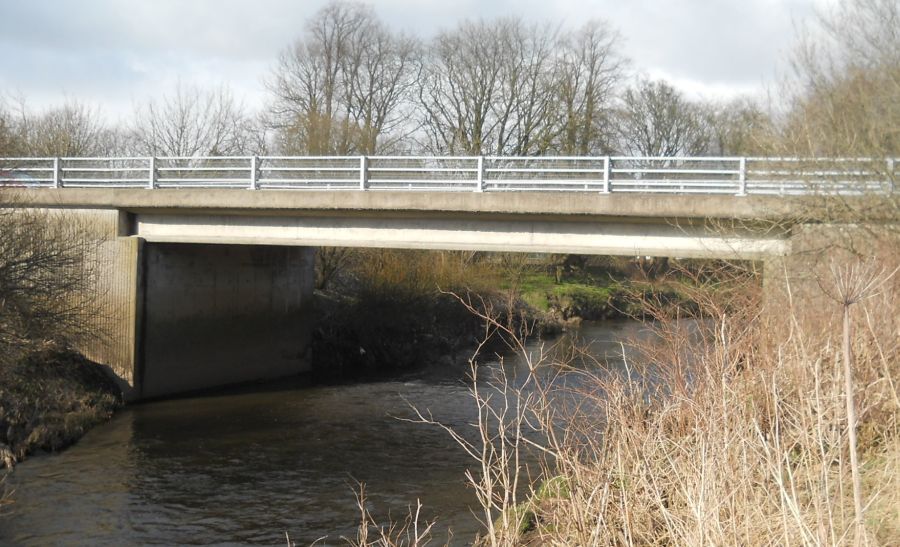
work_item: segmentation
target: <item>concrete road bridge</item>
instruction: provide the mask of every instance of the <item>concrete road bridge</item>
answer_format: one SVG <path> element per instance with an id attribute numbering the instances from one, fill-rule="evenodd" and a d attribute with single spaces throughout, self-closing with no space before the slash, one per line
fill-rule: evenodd
<path id="1" fill-rule="evenodd" d="M 790 255 L 797 224 L 823 221 L 809 216 L 810 204 L 822 199 L 868 200 L 894 196 L 895 160 L 798 158 L 474 157 L 251 157 L 117 158 L 0 158 L 0 189 L 8 189 L 13 207 L 51 211 L 55 221 L 81 226 L 82 232 L 102 241 L 96 259 L 97 338 L 83 349 L 90 358 L 109 366 L 133 398 L 143 398 L 304 371 L 309 365 L 310 306 L 315 248 L 321 246 L 536 252 L 765 260 Z"/>

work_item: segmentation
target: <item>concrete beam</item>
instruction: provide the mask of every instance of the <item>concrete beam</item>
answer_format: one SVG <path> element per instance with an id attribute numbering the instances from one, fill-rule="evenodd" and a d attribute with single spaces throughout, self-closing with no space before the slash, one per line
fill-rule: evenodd
<path id="1" fill-rule="evenodd" d="M 607 194 L 585 192 L 495 192 L 333 191 L 203 189 L 44 189 L 20 192 L 16 200 L 24 205 L 53 207 L 112 208 L 137 213 L 171 212 L 211 214 L 237 213 L 259 215 L 307 214 L 311 211 L 365 211 L 394 213 L 398 211 L 528 215 L 580 215 L 614 217 L 784 220 L 789 219 L 805 198 L 766 196 Z"/>
<path id="2" fill-rule="evenodd" d="M 467 216 L 463 218 L 399 216 L 392 217 L 347 215 L 272 216 L 154 214 L 138 214 L 135 221 L 134 234 L 151 242 L 192 242 L 230 244 L 371 247 L 421 249 L 565 253 L 635 256 L 644 255 L 695 258 L 755 259 L 788 254 L 789 245 L 784 232 L 757 233 L 750 228 L 730 226 L 727 232 L 704 225 L 668 223 L 663 218 L 653 222 L 566 221 L 562 220 L 522 219 L 515 217 Z"/>

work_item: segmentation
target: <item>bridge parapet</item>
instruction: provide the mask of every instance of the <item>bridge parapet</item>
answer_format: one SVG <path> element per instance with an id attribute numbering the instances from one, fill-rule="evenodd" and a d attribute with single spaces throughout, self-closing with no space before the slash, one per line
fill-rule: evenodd
<path id="1" fill-rule="evenodd" d="M 595 156 L 589 157 L 423 156 L 220 156 L 208 157 L 0 158 L 0 185 L 39 188 L 221 188 L 263 190 L 330 190 L 471 192 L 580 192 L 603 193 L 758 195 L 853 195 L 894 193 L 899 160 L 888 158 L 658 157 Z"/>

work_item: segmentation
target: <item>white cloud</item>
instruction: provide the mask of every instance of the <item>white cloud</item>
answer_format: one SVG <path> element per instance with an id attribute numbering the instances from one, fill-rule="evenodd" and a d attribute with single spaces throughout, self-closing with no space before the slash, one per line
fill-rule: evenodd
<path id="1" fill-rule="evenodd" d="M 302 33 L 306 19 L 325 3 L 288 0 L 82 0 L 75 2 L 59 0 L 0 0 L 0 19 L 4 26 L 0 39 L 0 89 L 17 90 L 38 105 L 60 101 L 64 94 L 104 105 L 115 116 L 129 111 L 133 102 L 163 92 L 177 80 L 198 85 L 228 84 L 251 105 L 261 106 L 266 95 L 262 81 L 280 50 Z M 779 61 L 792 47 L 795 21 L 808 17 L 816 5 L 823 5 L 830 0 L 628 0 L 482 0 L 379 0 L 373 8 L 391 26 L 427 37 L 466 18 L 518 15 L 530 20 L 560 21 L 566 27 L 574 27 L 591 18 L 604 18 L 623 34 L 622 52 L 631 59 L 636 70 L 665 77 L 691 95 L 724 97 L 762 91 L 764 82 L 775 76 Z"/>

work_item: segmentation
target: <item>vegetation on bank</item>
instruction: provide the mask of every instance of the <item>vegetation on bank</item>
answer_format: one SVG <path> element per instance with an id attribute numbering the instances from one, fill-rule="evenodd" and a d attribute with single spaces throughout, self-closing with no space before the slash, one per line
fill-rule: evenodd
<path id="1" fill-rule="evenodd" d="M 642 269 L 634 267 L 635 259 L 589 259 L 585 257 L 483 253 L 459 253 L 387 250 L 370 251 L 326 249 L 319 263 L 320 274 L 327 275 L 327 282 L 318 283 L 316 313 L 318 318 L 313 338 L 314 369 L 319 378 L 343 378 L 385 374 L 435 362 L 459 367 L 463 374 L 472 351 L 485 341 L 486 323 L 470 312 L 457 296 L 462 296 L 480 311 L 502 315 L 520 331 L 526 330 L 536 335 L 555 335 L 585 319 L 611 319 L 642 316 L 639 299 L 652 293 L 658 300 L 678 302 L 688 309 L 692 308 L 679 286 L 687 280 L 661 275 L 671 272 L 672 265 L 658 271 L 659 279 L 649 279 Z M 481 350 L 487 354 L 506 346 L 501 337 L 490 338 Z M 342 264 L 338 267 L 321 263 L 332 259 L 342 252 Z"/>
<path id="2" fill-rule="evenodd" d="M 770 292 L 765 303 L 754 274 L 733 269 L 727 288 L 722 285 L 723 271 L 707 276 L 693 274 L 695 283 L 684 288 L 703 320 L 685 327 L 680 303 L 651 300 L 643 304 L 657 336 L 633 341 L 643 358 L 624 371 L 576 351 L 577 360 L 526 351 L 524 339 L 502 314 L 473 313 L 507 335 L 533 373 L 523 387 L 514 387 L 501 375 L 488 377 L 474 365 L 472 397 L 479 410 L 475 441 L 420 414 L 422 422 L 445 428 L 474 459 L 468 476 L 475 490 L 476 510 L 485 526 L 477 545 L 783 545 L 893 544 L 900 535 L 900 448 L 900 279 L 896 235 L 881 243 L 868 241 L 878 258 L 863 261 L 851 255 L 819 270 L 805 286 L 787 286 L 783 299 Z M 428 544 L 429 523 L 416 523 L 415 517 L 386 527 L 364 512 L 360 537 L 378 537 L 383 545 Z M 523 466 L 525 451 L 540 455 L 541 472 Z M 797 301 L 791 295 L 800 290 L 813 293 Z M 846 332 L 841 329 L 843 310 L 849 311 Z"/>
<path id="3" fill-rule="evenodd" d="M 577 361 L 532 361 L 529 390 L 516 390 L 499 378 L 489 398 L 472 389 L 480 413 L 478 442 L 464 446 L 474 458 L 469 476 L 484 529 L 476 544 L 495 546 L 532 545 L 896 545 L 900 534 L 900 268 L 900 193 L 864 197 L 816 196 L 800 216 L 813 223 L 838 221 L 858 229 L 837 231 L 806 255 L 805 282 L 798 285 L 769 270 L 764 303 L 757 279 L 734 270 L 730 287 L 700 275 L 689 296 L 702 318 L 690 330 L 672 319 L 681 309 L 652 299 L 645 305 L 658 337 L 640 343 L 642 359 L 623 372 L 598 363 L 586 368 Z M 879 161 L 900 156 L 900 33 L 900 4 L 895 0 L 850 0 L 836 4 L 804 32 L 791 63 L 795 76 L 784 84 L 781 110 L 740 118 L 741 133 L 722 136 L 740 141 L 739 155 L 760 146 L 763 154 L 814 157 L 871 157 Z M 379 532 L 379 545 L 425 545 L 431 538 L 412 519 L 393 527 L 364 517 L 357 545 L 375 545 L 366 539 Z M 520 457 L 527 448 L 544 454 L 541 474 L 522 468 Z M 554 385 L 549 381 L 562 371 L 578 380 Z M 897 173 L 874 167 L 884 179 L 896 185 Z M 572 409 L 559 402 L 584 400 Z M 854 177 L 836 168 L 836 177 Z"/>
<path id="4" fill-rule="evenodd" d="M 661 317 L 656 341 L 643 347 L 648 363 L 631 363 L 638 375 L 621 375 L 599 363 L 588 370 L 564 363 L 531 363 L 535 366 L 569 367 L 570 373 L 580 377 L 578 395 L 592 411 L 565 410 L 553 402 L 574 394 L 535 378 L 530 394 L 508 391 L 506 395 L 523 403 L 525 419 L 543 432 L 544 476 L 566 487 L 547 497 L 547 488 L 536 487 L 525 503 L 505 503 L 512 480 L 498 481 L 497 476 L 525 478 L 512 456 L 501 456 L 501 447 L 516 455 L 515 440 L 523 434 L 517 413 L 490 424 L 492 456 L 479 483 L 490 495 L 494 527 L 486 532 L 485 543 L 499 545 L 526 544 L 604 545 L 621 544 L 892 544 L 900 532 L 900 403 L 896 387 L 900 371 L 898 280 L 890 275 L 898 263 L 895 251 L 888 247 L 875 268 L 847 259 L 852 266 L 818 273 L 823 287 L 833 295 L 842 294 L 840 287 L 851 287 L 861 299 L 852 300 L 848 343 L 842 340 L 841 303 L 824 295 L 800 308 L 790 298 L 764 311 L 755 288 L 707 298 L 701 293 L 694 298 L 710 321 L 699 324 L 701 337 Z M 845 363 L 850 362 L 851 372 L 855 416 L 847 411 Z M 854 506 L 854 473 L 860 473 L 860 524 Z"/>
<path id="5" fill-rule="evenodd" d="M 314 373 L 320 378 L 341 378 L 377 375 L 406 370 L 429 363 L 439 362 L 447 366 L 464 366 L 472 350 L 484 337 L 484 323 L 465 309 L 453 294 L 470 294 L 484 305 L 504 310 L 519 321 L 532 321 L 535 316 L 515 291 L 497 289 L 504 273 L 498 266 L 473 253 L 384 250 L 342 250 L 326 249 L 322 254 L 326 260 L 337 252 L 343 253 L 341 268 L 328 268 L 328 283 L 318 283 L 316 312 L 319 318 L 313 337 Z M 320 259 L 319 271 L 324 267 Z"/>
<path id="6" fill-rule="evenodd" d="M 77 441 L 93 425 L 107 420 L 122 403 L 121 391 L 100 366 L 71 351 L 56 349 L 47 349 L 30 353 L 16 362 L 0 368 L 0 464 L 9 468 L 37 450 L 58 451 Z"/>
<path id="7" fill-rule="evenodd" d="M 122 399 L 119 390 L 106 377 L 101 368 L 70 350 L 76 341 L 94 335 L 89 331 L 87 318 L 95 312 L 90 294 L 93 266 L 89 259 L 98 243 L 87 237 L 77 223 L 56 221 L 52 213 L 27 212 L 14 209 L 14 195 L 0 193 L 0 343 L 0 468 L 10 466 L 36 450 L 58 450 L 77 440 L 91 425 L 107 418 Z"/>
<path id="8" fill-rule="evenodd" d="M 642 300 L 652 294 L 657 298 L 680 303 L 689 308 L 688 296 L 681 286 L 691 281 L 671 274 L 684 267 L 685 262 L 669 265 L 654 278 L 648 278 L 640 269 L 636 272 L 630 267 L 637 259 L 598 257 L 583 259 L 585 263 L 582 269 L 568 272 L 562 275 L 553 275 L 542 265 L 525 272 L 516 284 L 506 282 L 500 286 L 515 290 L 520 297 L 549 328 L 554 322 L 564 327 L 567 323 L 590 320 L 641 318 L 645 313 L 640 304 Z"/>

